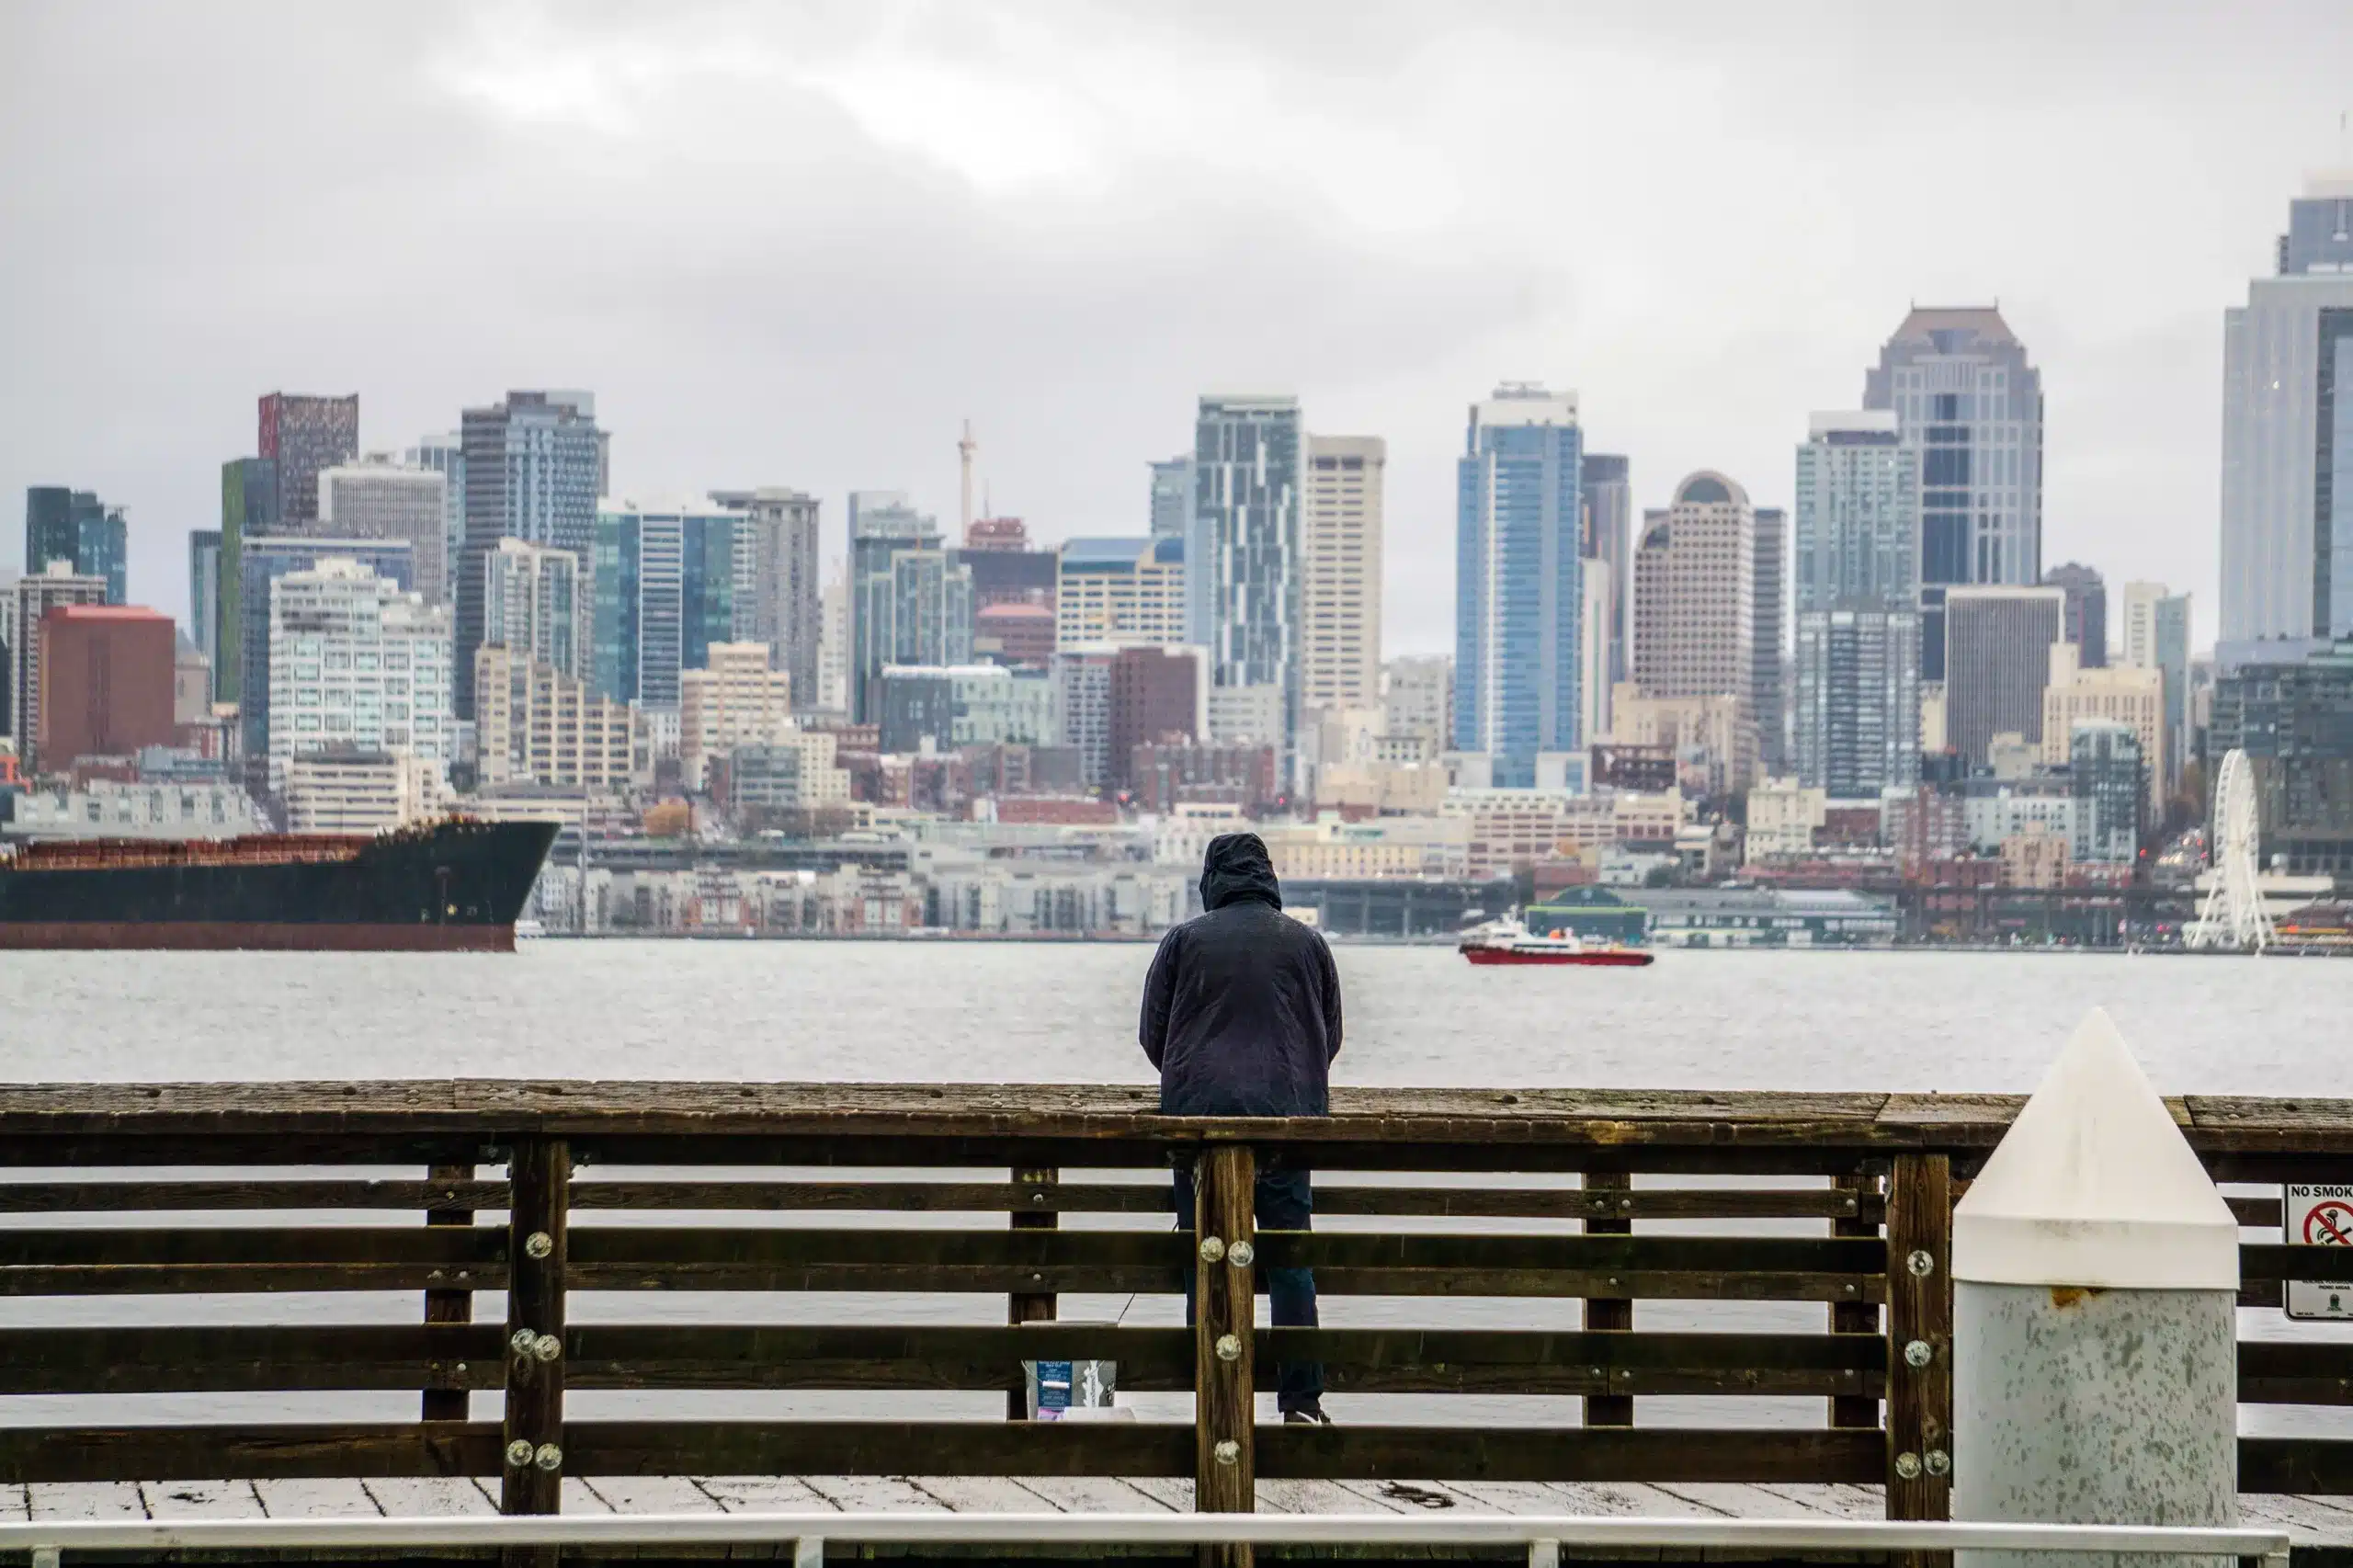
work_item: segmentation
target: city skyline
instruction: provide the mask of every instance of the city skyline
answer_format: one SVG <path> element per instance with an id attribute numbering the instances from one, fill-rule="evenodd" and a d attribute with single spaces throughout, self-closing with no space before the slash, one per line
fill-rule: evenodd
<path id="1" fill-rule="evenodd" d="M 362 449 L 398 449 L 515 385 L 596 387 L 626 494 L 691 494 L 716 483 L 790 483 L 838 506 L 850 488 L 905 488 L 926 512 L 953 516 L 959 422 L 974 420 L 992 511 L 1029 517 L 1039 540 L 1142 530 L 1143 465 L 1179 448 L 1195 396 L 1229 386 L 1295 392 L 1315 428 L 1378 434 L 1390 443 L 1385 651 L 1442 650 L 1451 641 L 1449 483 L 1460 404 L 1505 378 L 1576 389 L 1594 446 L 1631 456 L 1635 506 L 1663 506 L 1680 474 L 1708 467 L 1737 478 L 1762 506 L 1789 505 L 1786 432 L 1811 409 L 1856 406 L 1860 369 L 1909 304 L 1998 304 L 2045 376 L 2051 433 L 2042 555 L 2189 591 L 2201 647 L 2214 635 L 2222 312 L 2269 270 L 2281 205 L 2331 162 L 2353 19 L 2320 5 L 2110 24 L 2021 9 L 1967 27 L 1878 18 L 1813 29 L 1729 11 L 1706 29 L 1499 9 L 1449 43 L 1430 18 L 1374 7 L 1343 50 L 1301 51 L 1303 18 L 1272 14 L 1235 37 L 1214 15 L 1107 14 L 1095 28 L 978 7 L 926 29 L 889 7 L 821 21 L 704 12 L 549 26 L 522 11 L 174 17 L 118 30 L 65 7 L 18 7 L 0 22 L 0 55 L 33 62 L 6 112 L 43 153 L 0 166 L 10 207 L 36 224 L 72 210 L 85 265 L 41 252 L 9 258 L 5 327 L 26 349 L 0 387 L 0 490 L 67 483 L 129 508 L 132 597 L 184 618 L 185 533 L 214 522 L 220 461 L 250 449 L 252 397 L 273 387 L 366 397 Z M 1612 150 L 1557 212 L 1524 213 L 1467 149 L 1540 112 Z M 1960 230 L 1910 222 L 1899 195 L 1943 116 L 1989 96 L 2019 112 L 1973 114 L 1990 180 Z M 303 123 L 303 153 L 252 203 L 212 200 L 258 127 Z M 1746 259 L 1732 290 L 1708 247 L 1670 242 L 1700 190 Z M 123 115 L 101 135 L 38 136 L 104 72 Z M 534 265 L 553 211 L 594 214 L 600 238 L 553 266 Z M 1659 97 L 1717 105 L 1678 132 L 1614 133 Z M 256 92 L 238 106 L 195 98 L 212 62 L 237 58 Z M 1235 202 L 1230 172 L 1278 173 L 1295 203 Z M 352 223 L 406 201 L 442 215 L 427 224 Z M 813 212 L 832 249 L 754 213 Z M 355 81 L 303 66 L 326 57 L 369 59 Z M 920 115 L 877 113 L 927 82 Z M 1844 149 L 1836 186 L 1814 170 L 1825 144 Z M 1021 116 L 977 113 L 1036 87 Z M 1224 111 L 1199 136 L 1202 94 Z"/>

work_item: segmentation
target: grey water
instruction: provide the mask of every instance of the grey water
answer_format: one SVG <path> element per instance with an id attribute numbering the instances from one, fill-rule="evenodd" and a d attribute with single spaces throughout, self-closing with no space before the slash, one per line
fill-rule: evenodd
<path id="1" fill-rule="evenodd" d="M 1135 1001 L 1153 949 L 1143 945 L 543 940 L 511 955 L 11 954 L 0 959 L 0 1080 L 21 1082 L 494 1077 L 847 1081 L 1148 1083 L 1152 1074 L 1134 1045 Z M 1341 1085 L 2026 1092 L 2089 1008 L 2107 1008 L 2161 1091 L 2341 1096 L 2353 1023 L 2353 962 L 2035 953 L 1667 952 L 1648 971 L 1473 970 L 1448 949 L 1343 945 L 1338 948 L 1347 1038 L 1334 1077 Z M 1002 1323 L 997 1297 L 582 1292 L 572 1301 L 574 1321 Z M 356 1392 L 0 1398 L 0 1425 L 398 1419 L 415 1415 L 415 1394 Z M 415 1295 L 385 1293 L 0 1301 L 0 1324 L 415 1322 Z M 574 1417 L 995 1417 L 1000 1394 L 575 1391 L 567 1404 Z M 1326 1324 L 1575 1329 L 1575 1301 L 1326 1297 Z M 1576 1400 L 1334 1394 L 1339 1420 L 1559 1425 L 1576 1420 Z M 1809 1332 L 1824 1326 L 1819 1305 L 1638 1302 L 1638 1328 Z M 1638 1401 L 1639 1421 L 1688 1426 L 1820 1425 L 1821 1400 L 1656 1397 Z M 247 1214 L 16 1217 L 13 1223 L 226 1224 L 399 1221 L 385 1216 Z M 1064 1319 L 1176 1324 L 1176 1299 L 1064 1296 Z M 2341 1412 L 2261 1408 L 2249 1430 L 2347 1433 Z M 2353 1334 L 2250 1308 L 2241 1313 L 2244 1336 Z M 860 1223 L 866 1216 L 740 1214 L 664 1217 L 701 1223 Z M 1819 1234 L 1820 1223 L 1714 1223 L 1641 1228 Z M 1188 1395 L 1128 1396 L 1142 1419 L 1185 1419 Z M 1569 1233 L 1571 1226 L 1514 1220 L 1485 1228 Z M 928 1216 L 900 1221 L 987 1225 L 988 1216 Z M 497 1322 L 504 1302 L 483 1292 L 476 1317 Z M 1064 1223 L 1155 1223 L 1104 1215 Z"/>

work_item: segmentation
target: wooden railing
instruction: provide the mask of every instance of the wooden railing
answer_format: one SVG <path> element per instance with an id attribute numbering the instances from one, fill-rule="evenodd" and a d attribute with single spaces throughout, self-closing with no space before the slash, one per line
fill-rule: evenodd
<path id="1" fill-rule="evenodd" d="M 419 1083 L 364 1085 L 31 1086 L 0 1090 L 0 1157 L 25 1178 L 0 1181 L 0 1297 L 148 1297 L 152 1325 L 0 1326 L 0 1395 L 415 1390 L 418 1418 L 390 1423 L 0 1426 L 0 1481 L 497 1475 L 507 1512 L 553 1512 L 563 1475 L 855 1473 L 1192 1477 L 1200 1507 L 1248 1508 L 1253 1477 L 1885 1483 L 1892 1518 L 1947 1516 L 1951 1411 L 1949 1226 L 1953 1193 L 2003 1131 L 2016 1102 L 1975 1097 L 1354 1090 L 1327 1119 L 1217 1122 L 1152 1115 L 1149 1091 L 1120 1088 Z M 568 1419 L 567 1392 L 611 1390 L 970 1391 L 1015 1398 L 1023 1359 L 1112 1359 L 1124 1392 L 1197 1391 L 1195 1421 Z M 2335 1104 L 2188 1100 L 2176 1111 L 2220 1180 L 2353 1180 L 2353 1114 Z M 1292 1360 L 1322 1361 L 1335 1393 L 1582 1396 L 1585 1425 L 1255 1425 L 1249 1393 Z M 813 1324 L 574 1321 L 573 1295 L 679 1290 L 1003 1297 L 1006 1323 L 889 1323 L 860 1304 Z M 418 1321 L 222 1326 L 176 1303 L 198 1294 L 418 1291 Z M 1319 1295 L 1429 1299 L 1416 1328 L 1257 1326 L 1250 1288 L 1268 1267 L 1312 1267 Z M 2296 1341 L 2241 1346 L 2243 1401 L 2353 1404 L 2353 1345 Z M 2353 1440 L 2246 1438 L 2241 1483 L 2249 1491 L 2353 1492 Z M 1631 1301 L 1781 1301 L 1822 1308 L 1819 1332 L 1658 1332 L 1634 1327 Z M 1820 1398 L 1821 1426 L 1636 1425 L 1646 1396 Z M 1247 1196 L 1253 1162 L 1276 1154 L 1319 1171 L 1314 1233 L 1254 1232 Z M 1180 1293 L 1191 1270 L 1196 1328 L 1056 1324 L 1062 1295 Z M 2277 1304 L 2282 1278 L 2353 1280 L 2353 1250 L 2245 1246 L 2246 1301 Z M 1581 1299 L 1581 1330 L 1449 1326 L 1446 1298 Z M 1165 1216 L 1171 1161 L 1196 1163 L 1204 1252 Z M 1816 1234 L 1628 1233 L 1657 1220 L 1814 1228 Z M 2278 1227 L 2278 1199 L 2239 1198 L 2244 1222 Z M 472 1322 L 477 1291 L 506 1291 L 505 1322 Z M 496 1391 L 502 1419 L 469 1420 L 470 1394 Z M 335 1169 L 407 1167 L 422 1177 L 347 1179 Z"/>

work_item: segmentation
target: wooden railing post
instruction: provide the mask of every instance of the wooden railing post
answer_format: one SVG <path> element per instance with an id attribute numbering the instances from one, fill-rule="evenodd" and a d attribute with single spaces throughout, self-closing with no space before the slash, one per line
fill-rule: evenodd
<path id="1" fill-rule="evenodd" d="M 1017 1188 L 1027 1189 L 1027 1196 L 1017 1198 L 1017 1208 L 1011 1212 L 1010 1226 L 1014 1231 L 1058 1229 L 1058 1213 L 1044 1204 L 1045 1194 L 1040 1189 L 1058 1185 L 1060 1172 L 1054 1167 L 1013 1167 L 1010 1177 Z M 1008 1323 L 1012 1324 L 1052 1321 L 1057 1317 L 1058 1301 L 1054 1292 L 1014 1292 L 1008 1296 Z M 1028 1393 L 1022 1369 L 1016 1365 L 1007 1398 L 1007 1417 L 1012 1420 L 1026 1420 Z"/>
<path id="2" fill-rule="evenodd" d="M 1949 1157 L 1941 1153 L 1904 1153 L 1893 1159 L 1887 1200 L 1888 1291 L 1889 1296 L 1886 1513 L 1893 1519 L 1947 1519 L 1949 1516 L 1953 1385 L 1951 1360 L 1952 1285 L 1950 1264 L 1951 1210 Z M 1949 1561 L 1949 1554 L 1915 1554 L 1903 1560 L 1915 1563 Z"/>
<path id="3" fill-rule="evenodd" d="M 1631 1192 L 1631 1179 L 1628 1173 L 1587 1172 L 1583 1179 L 1588 1203 L 1588 1217 L 1583 1223 L 1586 1235 L 1631 1235 L 1633 1228 L 1631 1218 L 1593 1218 L 1601 1202 L 1615 1201 L 1611 1195 Z M 1629 1332 L 1632 1329 L 1633 1301 L 1625 1299 L 1588 1298 L 1585 1304 L 1584 1324 L 1586 1332 Z M 1633 1425 L 1633 1397 L 1630 1394 L 1587 1394 L 1584 1401 L 1584 1422 L 1586 1426 L 1630 1426 Z"/>
<path id="4" fill-rule="evenodd" d="M 426 1421 L 465 1421 L 471 1414 L 467 1378 L 452 1371 L 422 1392 L 421 1418 Z M 465 1324 L 472 1321 L 472 1290 L 427 1289 L 424 1295 L 424 1322 L 428 1324 Z M 425 1223 L 429 1227 L 472 1227 L 475 1212 L 467 1209 L 437 1208 L 426 1210 Z M 473 1180 L 475 1167 L 470 1165 L 436 1165 L 427 1168 L 427 1181 L 434 1183 L 462 1183 Z"/>
<path id="5" fill-rule="evenodd" d="M 1196 1509 L 1204 1512 L 1252 1512 L 1255 1508 L 1254 1402 L 1255 1210 L 1255 1152 L 1247 1146 L 1220 1144 L 1206 1148 L 1200 1158 L 1196 1181 L 1194 1299 L 1196 1331 Z M 1203 1568 L 1249 1568 L 1252 1558 L 1248 1546 L 1200 1549 Z"/>
<path id="6" fill-rule="evenodd" d="M 563 1429 L 565 1283 L 571 1154 L 568 1140 L 541 1136 L 517 1136 L 512 1151 L 503 1464 L 502 1513 L 551 1514 L 560 1512 Z M 553 1567 L 554 1549 L 520 1549 L 507 1552 L 507 1562 Z"/>
<path id="7" fill-rule="evenodd" d="M 1833 1238 L 1872 1239 L 1880 1235 L 1879 1219 L 1865 1212 L 1866 1206 L 1879 1194 L 1877 1177 L 1857 1174 L 1833 1176 L 1833 1189 L 1847 1197 L 1855 1206 L 1852 1215 L 1830 1221 Z M 1880 1403 L 1877 1398 L 1859 1395 L 1833 1395 L 1829 1401 L 1829 1425 L 1834 1428 L 1872 1429 L 1880 1426 Z M 1834 1334 L 1876 1335 L 1881 1330 L 1880 1307 L 1874 1302 L 1836 1302 L 1829 1307 L 1829 1329 Z"/>

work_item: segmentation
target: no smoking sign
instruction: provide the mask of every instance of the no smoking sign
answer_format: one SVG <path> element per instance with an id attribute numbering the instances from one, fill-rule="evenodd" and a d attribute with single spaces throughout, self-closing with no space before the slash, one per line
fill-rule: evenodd
<path id="1" fill-rule="evenodd" d="M 2323 1246 L 2353 1246 L 2353 1186 L 2290 1186 L 2285 1187 L 2284 1239 L 2290 1244 Z M 2286 1314 L 2292 1319 L 2353 1319 L 2353 1284 L 2289 1281 L 2285 1293 Z"/>

